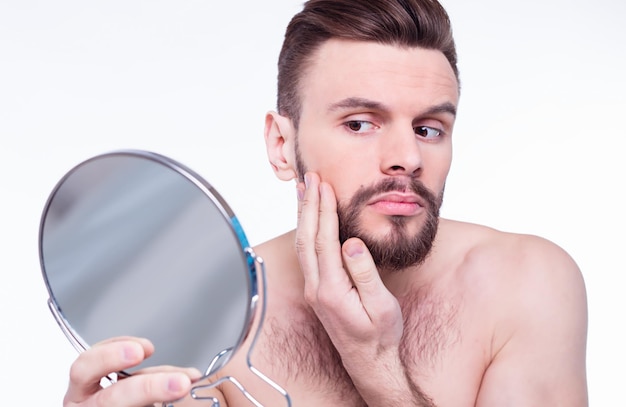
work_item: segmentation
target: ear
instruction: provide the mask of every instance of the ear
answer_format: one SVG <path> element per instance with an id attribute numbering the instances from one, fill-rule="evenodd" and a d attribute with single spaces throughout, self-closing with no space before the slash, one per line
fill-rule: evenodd
<path id="1" fill-rule="evenodd" d="M 292 121 L 287 117 L 281 115 L 276 112 L 271 111 L 266 114 L 265 121 L 265 129 L 264 133 L 268 158 L 274 172 L 279 179 L 286 181 L 297 178 L 295 158 L 295 141 L 296 133 Z"/>

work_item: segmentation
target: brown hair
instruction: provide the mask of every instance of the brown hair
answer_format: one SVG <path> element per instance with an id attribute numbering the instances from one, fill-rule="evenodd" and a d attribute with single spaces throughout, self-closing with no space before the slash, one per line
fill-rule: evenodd
<path id="1" fill-rule="evenodd" d="M 332 38 L 362 41 L 369 41 L 392 45 L 439 50 L 443 53 L 449 62 L 458 81 L 457 57 L 449 17 L 443 7 L 435 0 L 310 0 L 305 3 L 303 10 L 294 16 L 287 27 L 278 63 L 278 92 L 277 109 L 280 114 L 291 118 L 297 129 L 301 107 L 299 92 L 299 80 L 313 54 L 322 43 Z"/>

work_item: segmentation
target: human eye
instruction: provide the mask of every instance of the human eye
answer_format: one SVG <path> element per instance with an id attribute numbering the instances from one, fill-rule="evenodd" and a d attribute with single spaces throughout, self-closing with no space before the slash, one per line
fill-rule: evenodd
<path id="1" fill-rule="evenodd" d="M 352 120 L 345 122 L 345 126 L 352 132 L 357 133 L 364 133 L 372 130 L 376 127 L 375 126 L 374 124 L 368 121 L 360 120 Z"/>
<path id="2" fill-rule="evenodd" d="M 434 139 L 440 138 L 444 134 L 442 130 L 437 129 L 433 127 L 427 126 L 415 126 L 414 129 L 415 134 L 421 137 L 422 138 L 431 140 Z"/>

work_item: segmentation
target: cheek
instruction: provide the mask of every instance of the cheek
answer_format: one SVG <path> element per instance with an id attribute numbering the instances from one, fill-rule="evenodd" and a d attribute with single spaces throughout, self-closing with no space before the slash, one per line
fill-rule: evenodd
<path id="1" fill-rule="evenodd" d="M 323 181 L 330 183 L 337 191 L 342 186 L 351 181 L 354 183 L 363 178 L 366 172 L 365 163 L 371 163 L 375 161 L 372 158 L 363 156 L 368 153 L 364 151 L 359 151 L 353 146 L 346 143 L 342 144 L 336 140 L 331 140 L 320 135 L 314 140 L 310 137 L 302 137 L 299 141 L 299 146 L 300 158 L 307 170 L 317 173 Z"/>
<path id="2" fill-rule="evenodd" d="M 439 195 L 443 191 L 451 166 L 451 150 L 447 149 L 428 156 L 428 159 L 423 161 L 423 172 L 420 178 L 421 180 L 435 195 Z"/>
<path id="3" fill-rule="evenodd" d="M 437 176 L 445 180 L 449 172 L 451 167 L 452 157 L 452 148 L 448 145 L 442 145 L 440 149 L 435 149 L 429 157 L 428 162 L 426 162 L 426 168 L 430 169 L 430 172 L 437 174 Z"/>
<path id="4" fill-rule="evenodd" d="M 444 185 L 448 175 L 451 168 L 452 158 L 452 151 L 451 148 L 445 158 L 444 165 L 441 172 L 442 172 L 442 182 Z"/>
<path id="5" fill-rule="evenodd" d="M 438 175 L 438 183 L 440 187 L 439 189 L 442 189 L 445 184 L 447 178 L 451 167 L 451 157 L 447 157 L 447 159 L 441 161 L 441 168 L 439 168 Z"/>
<path id="6" fill-rule="evenodd" d="M 343 205 L 347 205 L 361 185 L 362 175 L 357 174 L 342 170 L 337 171 L 329 169 L 331 171 L 319 171 L 320 179 L 332 186 L 337 202 Z"/>
<path id="7" fill-rule="evenodd" d="M 365 163 L 373 163 L 374 160 L 359 153 L 347 152 L 345 150 L 340 152 L 325 151 L 317 163 L 316 170 L 322 181 L 329 183 L 333 188 L 337 201 L 341 203 L 346 203 L 350 201 L 356 192 L 362 187 L 370 184 L 379 179 L 380 174 L 376 172 L 376 168 Z"/>

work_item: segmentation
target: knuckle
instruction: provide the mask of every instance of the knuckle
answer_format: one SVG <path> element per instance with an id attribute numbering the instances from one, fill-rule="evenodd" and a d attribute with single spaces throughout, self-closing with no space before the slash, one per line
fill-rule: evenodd
<path id="1" fill-rule="evenodd" d="M 337 295 L 337 293 L 331 290 L 323 290 L 317 294 L 317 302 L 318 304 L 327 308 L 334 308 L 338 306 L 340 302 L 341 297 Z"/>
<path id="2" fill-rule="evenodd" d="M 327 230 L 322 230 L 317 233 L 314 244 L 315 251 L 319 254 L 328 253 L 340 253 L 340 245 L 338 237 L 335 232 L 331 232 Z"/>
<path id="3" fill-rule="evenodd" d="M 304 299 L 307 304 L 313 307 L 317 304 L 318 300 L 318 296 L 317 291 L 309 287 L 305 287 L 304 294 Z"/>
<path id="4" fill-rule="evenodd" d="M 95 407 L 102 407 L 109 406 L 113 405 L 113 392 L 110 390 L 114 390 L 112 385 L 109 389 L 101 390 L 94 394 L 94 403 Z M 105 390 L 109 390 L 110 391 L 105 391 Z"/>
<path id="5" fill-rule="evenodd" d="M 69 377 L 71 383 L 79 385 L 86 384 L 88 375 L 87 376 L 87 371 L 86 367 L 81 358 L 79 358 L 70 366 Z"/>
<path id="6" fill-rule="evenodd" d="M 376 279 L 374 274 L 370 270 L 357 267 L 355 268 L 353 267 L 350 274 L 355 282 L 362 285 L 372 284 Z"/>
<path id="7" fill-rule="evenodd" d="M 378 317 L 383 321 L 389 321 L 394 319 L 398 315 L 396 310 L 395 307 L 384 307 L 378 310 Z"/>
<path id="8" fill-rule="evenodd" d="M 147 398 L 152 398 L 154 394 L 155 388 L 154 384 L 152 380 L 148 380 L 148 376 L 144 376 L 142 381 L 141 382 L 140 390 L 143 396 Z"/>
<path id="9" fill-rule="evenodd" d="M 303 252 L 306 248 L 307 244 L 306 245 L 306 240 L 300 236 L 297 236 L 295 242 L 295 247 L 297 252 L 299 253 Z"/>
<path id="10" fill-rule="evenodd" d="M 394 301 L 390 301 L 385 304 L 381 304 L 377 311 L 377 315 L 379 320 L 389 322 L 387 323 L 392 323 L 403 316 L 400 307 L 398 303 Z"/>
<path id="11" fill-rule="evenodd" d="M 300 201 L 299 209 L 300 213 L 306 207 L 310 206 L 311 200 L 309 196 L 306 195 L 308 194 L 304 194 L 304 195 Z"/>
<path id="12" fill-rule="evenodd" d="M 328 251 L 328 243 L 329 243 L 328 239 L 318 235 L 317 240 L 316 238 L 314 246 L 316 253 L 321 254 L 322 254 Z"/>

